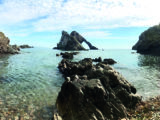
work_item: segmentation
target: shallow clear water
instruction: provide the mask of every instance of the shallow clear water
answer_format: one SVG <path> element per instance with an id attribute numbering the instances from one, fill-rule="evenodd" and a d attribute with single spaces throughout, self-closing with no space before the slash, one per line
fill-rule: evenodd
<path id="1" fill-rule="evenodd" d="M 58 64 L 62 58 L 60 57 L 56 57 L 56 53 L 60 53 L 60 51 L 46 48 L 35 48 L 31 49 L 25 49 L 21 51 L 21 54 L 13 55 L 6 55 L 0 56 L 0 108 L 1 106 L 0 113 L 0 117 L 5 119 L 8 115 L 18 119 L 17 116 L 21 116 L 26 119 L 42 119 L 47 120 L 52 117 L 53 108 L 59 91 L 61 86 L 64 81 L 63 77 L 59 72 L 57 68 Z M 82 51 L 77 55 L 75 56 L 74 61 L 80 60 L 84 58 L 93 58 L 97 57 L 108 58 L 112 58 L 118 62 L 113 67 L 118 71 L 130 82 L 137 88 L 139 94 L 143 96 L 143 98 L 152 97 L 159 95 L 160 89 L 160 58 L 151 56 L 142 55 L 135 53 L 131 53 L 131 50 L 95 50 L 97 51 L 91 50 L 93 51 Z"/>

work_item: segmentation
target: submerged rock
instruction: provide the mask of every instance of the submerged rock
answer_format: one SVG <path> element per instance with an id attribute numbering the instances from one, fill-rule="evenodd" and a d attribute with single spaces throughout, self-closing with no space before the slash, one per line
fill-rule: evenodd
<path id="1" fill-rule="evenodd" d="M 100 62 L 94 65 L 91 58 L 86 58 L 78 62 L 72 62 L 68 60 L 63 59 L 60 63 L 58 67 L 66 79 L 62 86 L 56 102 L 57 108 L 63 120 L 104 120 L 108 119 L 117 120 L 121 118 L 127 118 L 127 109 L 133 109 L 137 103 L 141 100 L 140 96 L 136 95 L 136 90 L 134 86 L 132 85 L 123 77 L 110 66 L 107 64 L 102 63 L 104 62 Z"/>
<path id="2" fill-rule="evenodd" d="M 14 54 L 19 53 L 19 51 L 18 53 L 19 49 L 13 45 L 14 46 L 10 45 L 9 46 L 10 41 L 8 37 L 6 37 L 4 33 L 0 32 L 0 54 Z"/>
<path id="3" fill-rule="evenodd" d="M 160 55 L 160 51 L 159 53 L 160 49 L 160 25 L 156 25 L 156 26 L 151 27 L 147 30 L 142 33 L 139 37 L 139 41 L 132 47 L 133 50 L 137 50 L 138 53 L 144 54 L 159 55 Z"/>
<path id="4" fill-rule="evenodd" d="M 68 50 L 85 50 L 85 49 L 82 45 L 83 41 L 84 42 L 88 45 L 90 49 L 98 49 L 94 46 L 84 38 L 78 33 L 76 31 L 72 31 L 70 35 L 65 31 L 62 31 L 62 35 L 60 41 L 57 45 L 58 46 L 53 48 L 53 49 Z"/>

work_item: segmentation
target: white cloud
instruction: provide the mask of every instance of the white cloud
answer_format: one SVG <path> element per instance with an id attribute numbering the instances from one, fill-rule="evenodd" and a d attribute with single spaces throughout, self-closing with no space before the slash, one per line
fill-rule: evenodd
<path id="1" fill-rule="evenodd" d="M 103 0 L 99 1 L 93 0 L 70 0 L 65 3 L 64 3 L 60 0 L 53 7 L 53 11 L 57 11 L 54 14 L 52 11 L 48 18 L 41 20 L 34 24 L 35 28 L 37 31 L 50 30 L 70 29 L 74 26 L 86 28 L 87 29 L 92 28 L 100 28 L 98 29 L 105 28 L 121 27 L 136 26 L 149 26 L 153 25 L 158 24 L 160 19 L 160 15 L 157 13 L 160 9 L 158 0 Z"/>
<path id="2" fill-rule="evenodd" d="M 12 24 L 10 25 L 17 23 L 23 22 L 23 21 L 35 19 L 42 16 L 48 15 L 52 9 L 53 4 L 52 0 L 21 0 L 4 0 L 4 3 L 2 4 L 0 4 L 0 24 L 7 24 L 5 25 Z"/>
<path id="3" fill-rule="evenodd" d="M 34 27 L 35 31 L 50 31 L 66 29 L 71 29 L 74 27 L 85 29 L 96 29 L 109 28 L 117 27 L 140 26 L 149 26 L 154 25 L 159 23 L 160 19 L 160 14 L 157 13 L 160 11 L 159 0 L 66 0 L 66 2 L 63 0 L 8 0 L 4 0 L 4 4 L 0 4 L 0 25 L 13 25 L 20 24 L 28 20 L 33 20 L 31 24 Z M 38 18 L 43 17 L 40 19 Z"/>
<path id="4" fill-rule="evenodd" d="M 84 32 L 80 34 L 83 36 L 85 37 L 83 38 L 94 38 L 94 39 L 98 38 L 99 39 L 103 38 L 103 39 L 108 37 L 112 34 L 111 33 L 103 31 L 87 31 L 89 32 Z"/>

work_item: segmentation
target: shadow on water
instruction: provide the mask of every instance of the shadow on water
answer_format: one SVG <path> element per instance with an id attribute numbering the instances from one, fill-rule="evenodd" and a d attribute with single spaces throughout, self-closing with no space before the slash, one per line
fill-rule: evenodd
<path id="1" fill-rule="evenodd" d="M 155 69 L 160 69 L 160 56 L 156 56 L 144 55 L 139 55 L 138 58 L 138 65 L 141 67 L 145 66 L 152 67 L 157 68 Z"/>

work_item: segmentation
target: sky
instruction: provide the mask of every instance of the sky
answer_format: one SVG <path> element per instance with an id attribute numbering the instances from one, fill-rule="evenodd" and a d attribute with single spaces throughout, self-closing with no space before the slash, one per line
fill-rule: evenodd
<path id="1" fill-rule="evenodd" d="M 159 24 L 160 20 L 160 13 L 159 15 L 160 7 L 160 0 L 0 0 L 0 31 L 4 32 L 6 36 L 10 37 L 11 44 L 27 44 L 35 46 L 46 47 L 52 48 L 56 46 L 59 41 L 61 37 L 61 31 L 64 30 L 69 33 L 74 30 L 78 32 L 94 45 L 99 48 L 108 49 L 130 49 L 138 40 L 139 35 L 145 30 L 154 25 Z"/>

